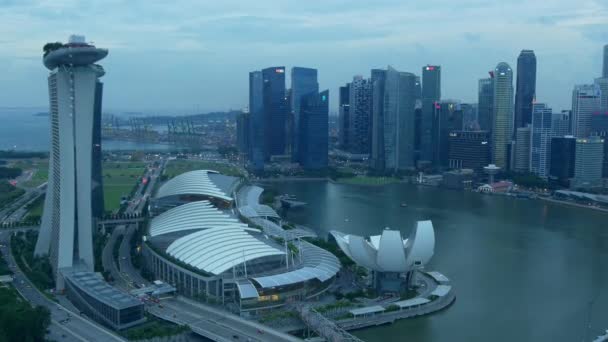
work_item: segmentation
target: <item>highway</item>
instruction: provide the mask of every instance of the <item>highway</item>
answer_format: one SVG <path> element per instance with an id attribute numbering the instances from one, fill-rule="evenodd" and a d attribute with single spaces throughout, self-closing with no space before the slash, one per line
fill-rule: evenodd
<path id="1" fill-rule="evenodd" d="M 105 328 L 87 319 L 80 316 L 78 312 L 67 308 L 49 299 L 40 292 L 27 278 L 19 269 L 14 259 L 10 250 L 10 236 L 14 231 L 0 231 L 0 249 L 7 263 L 14 273 L 14 278 L 13 285 L 20 294 L 34 306 L 43 306 L 50 310 L 51 316 L 51 323 L 47 337 L 48 339 L 56 341 L 100 341 L 107 342 L 124 341 L 126 340 Z"/>

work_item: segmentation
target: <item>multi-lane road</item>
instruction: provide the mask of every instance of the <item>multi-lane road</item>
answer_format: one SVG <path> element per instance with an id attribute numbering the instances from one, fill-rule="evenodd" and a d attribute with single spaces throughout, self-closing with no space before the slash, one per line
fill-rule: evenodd
<path id="1" fill-rule="evenodd" d="M 67 307 L 61 305 L 49 299 L 36 288 L 21 271 L 18 267 L 12 255 L 10 248 L 10 236 L 15 230 L 8 230 L 4 231 L 0 231 L 0 250 L 14 275 L 13 285 L 20 294 L 33 305 L 46 307 L 51 312 L 51 325 L 49 326 L 47 338 L 56 341 L 101 341 L 108 342 L 125 341 L 123 338 L 96 323 L 80 316 L 79 312 Z"/>

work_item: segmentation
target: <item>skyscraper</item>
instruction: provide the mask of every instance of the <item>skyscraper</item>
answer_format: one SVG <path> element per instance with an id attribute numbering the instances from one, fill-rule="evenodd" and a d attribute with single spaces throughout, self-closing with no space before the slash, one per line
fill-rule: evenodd
<path id="1" fill-rule="evenodd" d="M 517 128 L 516 133 L 516 140 L 514 146 L 514 161 L 513 170 L 517 172 L 523 172 L 521 173 L 529 172 L 530 168 L 530 154 L 531 126 L 527 125 L 526 127 L 521 127 Z"/>
<path id="2" fill-rule="evenodd" d="M 494 78 L 492 77 L 490 78 L 480 79 L 478 83 L 478 112 L 477 119 L 480 130 L 483 130 L 491 132 L 493 128 L 493 121 L 494 89 Z"/>
<path id="3" fill-rule="evenodd" d="M 528 124 L 531 124 L 532 106 L 534 99 L 536 87 L 536 58 L 534 52 L 531 50 L 522 50 L 518 58 L 517 65 L 516 95 L 515 98 L 515 117 L 514 128 L 524 127 Z"/>
<path id="4" fill-rule="evenodd" d="M 576 143 L 576 149 L 574 175 L 570 186 L 573 188 L 591 188 L 601 186 L 603 167 L 604 145 L 604 140 L 600 137 L 594 136 L 587 138 L 577 138 Z"/>
<path id="5" fill-rule="evenodd" d="M 494 73 L 493 108 L 492 151 L 492 159 L 494 164 L 499 167 L 504 168 L 508 166 L 508 145 L 511 139 L 513 130 L 513 77 L 512 70 L 507 63 L 501 62 L 496 67 Z"/>
<path id="6" fill-rule="evenodd" d="M 572 136 L 566 136 L 562 137 L 558 137 L 552 138 L 551 143 L 549 174 L 549 178 L 551 182 L 556 183 L 562 186 L 569 186 L 571 177 L 574 177 L 576 147 L 576 138 Z"/>
<path id="7" fill-rule="evenodd" d="M 299 137 L 298 139 L 300 120 L 300 107 L 304 96 L 312 93 L 317 94 L 319 91 L 319 87 L 317 79 L 317 69 L 298 67 L 293 67 L 291 70 L 291 95 L 290 97 L 291 103 L 290 107 L 293 115 L 293 147 L 292 152 L 294 162 L 300 159 L 299 147 Z"/>
<path id="8" fill-rule="evenodd" d="M 563 111 L 559 113 L 553 113 L 552 117 L 551 132 L 552 137 L 562 137 L 570 134 L 570 111 Z"/>
<path id="9" fill-rule="evenodd" d="M 355 154 L 366 154 L 370 153 L 371 147 L 371 119 L 372 91 L 371 80 L 356 75 L 350 85 L 350 91 L 349 98 L 350 102 L 349 115 L 349 148 L 348 152 Z"/>
<path id="10" fill-rule="evenodd" d="M 453 131 L 449 133 L 449 168 L 456 169 L 473 169 L 479 175 L 483 175 L 483 168 L 490 163 L 490 145 L 489 141 L 490 137 L 489 132 L 485 131 Z"/>
<path id="11" fill-rule="evenodd" d="M 595 79 L 595 84 L 600 90 L 600 113 L 608 115 L 608 78 L 604 77 L 603 78 L 599 78 Z"/>
<path id="12" fill-rule="evenodd" d="M 349 99 L 350 87 L 350 83 L 347 83 L 346 85 L 339 88 L 339 103 L 338 134 L 338 140 L 339 148 L 343 150 L 348 150 L 349 140 L 348 142 L 350 124 L 349 123 L 349 115 L 350 103 Z"/>
<path id="13" fill-rule="evenodd" d="M 604 47 L 603 52 L 603 68 L 602 77 L 604 78 L 608 78 L 608 45 L 607 43 Z"/>
<path id="14" fill-rule="evenodd" d="M 102 145 L 101 132 L 103 87 L 103 83 L 97 80 L 95 90 L 95 98 L 93 124 L 92 178 L 92 213 L 94 218 L 101 218 L 104 214 L 105 209 L 104 200 L 102 164 Z"/>
<path id="15" fill-rule="evenodd" d="M 432 160 L 435 167 L 446 168 L 449 166 L 449 141 L 450 131 L 463 131 L 463 114 L 460 102 L 455 100 L 443 100 L 435 102 L 434 109 L 432 131 L 432 138 L 433 144 L 432 146 L 433 156 Z"/>
<path id="16" fill-rule="evenodd" d="M 530 150 L 530 171 L 540 177 L 546 179 L 549 173 L 549 169 L 551 142 L 554 133 L 552 125 L 554 121 L 552 109 L 545 104 L 541 103 L 535 103 L 533 106 L 532 121 L 532 128 Z"/>
<path id="17" fill-rule="evenodd" d="M 236 139 L 237 145 L 239 152 L 246 155 L 249 151 L 249 137 L 250 129 L 249 131 L 250 122 L 249 124 L 250 115 L 248 112 L 244 112 L 237 115 L 236 119 L 237 127 Z"/>
<path id="18" fill-rule="evenodd" d="M 389 66 L 386 72 L 384 90 L 383 113 L 383 118 L 384 169 L 392 171 L 402 170 L 414 167 L 414 140 L 416 93 L 416 77 L 413 73 L 400 72 Z"/>
<path id="19" fill-rule="evenodd" d="M 384 96 L 386 76 L 386 70 L 378 69 L 371 69 L 371 79 L 373 91 L 372 98 L 372 139 L 371 162 L 371 167 L 377 170 L 383 170 L 385 162 L 384 155 Z"/>
<path id="20" fill-rule="evenodd" d="M 99 78 L 105 74 L 104 69 L 95 63 L 106 57 L 109 52 L 86 43 L 84 36 L 71 36 L 68 43 L 64 45 L 45 45 L 44 64 L 51 71 L 48 78 L 50 105 L 51 135 L 51 148 L 49 162 L 49 178 L 42 222 L 34 255 L 49 255 L 57 281 L 57 289 L 64 289 L 63 277 L 59 276 L 61 270 L 77 265 L 91 272 L 94 268 L 93 245 L 93 207 L 92 203 L 93 175 L 94 135 L 96 111 L 101 108 L 101 95 Z"/>
<path id="21" fill-rule="evenodd" d="M 300 140 L 298 144 L 299 148 L 299 161 L 303 168 L 308 169 L 320 169 L 328 167 L 328 129 L 329 91 L 326 90 L 320 93 L 308 93 L 302 97 L 300 109 L 300 123 L 298 136 Z"/>
<path id="22" fill-rule="evenodd" d="M 572 134 L 578 138 L 589 137 L 591 130 L 591 116 L 600 112 L 600 89 L 594 84 L 592 85 L 578 85 L 574 87 L 572 98 Z"/>
<path id="23" fill-rule="evenodd" d="M 249 111 L 250 115 L 249 124 L 249 134 L 248 134 L 250 141 L 248 150 L 249 160 L 254 170 L 262 170 L 264 167 L 264 163 L 266 160 L 266 141 L 265 137 L 266 127 L 266 122 L 264 108 L 264 85 L 262 71 L 254 71 L 249 73 Z"/>
<path id="24" fill-rule="evenodd" d="M 428 65 L 423 67 L 422 68 L 422 115 L 420 124 L 421 130 L 421 153 L 420 157 L 422 160 L 431 161 L 433 156 L 432 147 L 433 143 L 432 138 L 432 128 L 434 109 L 434 104 L 441 99 L 441 66 Z"/>
<path id="25" fill-rule="evenodd" d="M 285 68 L 281 66 L 279 67 L 270 67 L 262 70 L 263 82 L 263 111 L 265 119 L 265 130 L 264 134 L 265 142 L 265 156 L 268 160 L 271 156 L 280 155 L 286 154 L 287 136 L 287 110 L 288 108 L 286 99 L 285 76 Z"/>

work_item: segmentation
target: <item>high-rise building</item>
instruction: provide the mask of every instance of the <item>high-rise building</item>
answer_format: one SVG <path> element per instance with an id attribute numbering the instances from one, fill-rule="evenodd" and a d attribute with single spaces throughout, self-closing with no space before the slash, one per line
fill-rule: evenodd
<path id="1" fill-rule="evenodd" d="M 349 148 L 348 152 L 356 154 L 369 154 L 371 149 L 371 123 L 372 91 L 371 80 L 365 79 L 361 76 L 355 76 L 350 85 L 350 91 L 349 98 L 350 102 L 349 115 Z"/>
<path id="2" fill-rule="evenodd" d="M 249 73 L 249 133 L 248 135 L 250 140 L 248 152 L 249 160 L 254 170 L 263 170 L 266 159 L 266 142 L 265 133 L 267 129 L 264 108 L 264 85 L 263 76 L 261 71 L 254 71 Z"/>
<path id="3" fill-rule="evenodd" d="M 531 124 L 532 109 L 536 88 L 536 58 L 534 52 L 531 50 L 522 50 L 517 61 L 517 73 L 516 88 L 514 121 L 514 128 L 524 127 L 528 124 Z"/>
<path id="4" fill-rule="evenodd" d="M 338 136 L 338 144 L 340 149 L 344 150 L 348 150 L 349 143 L 348 139 L 349 135 L 349 122 L 350 111 L 349 113 L 350 105 L 349 97 L 350 89 L 350 83 L 347 83 L 346 85 L 339 88 L 339 103 Z"/>
<path id="5" fill-rule="evenodd" d="M 52 267 L 56 277 L 58 289 L 64 289 L 64 282 L 59 270 L 70 268 L 77 265 L 83 270 L 94 271 L 93 240 L 93 207 L 92 203 L 94 140 L 95 116 L 101 105 L 101 95 L 99 78 L 105 74 L 104 69 L 96 63 L 107 56 L 108 51 L 86 43 L 83 36 L 71 36 L 68 44 L 46 49 L 44 57 L 44 65 L 51 71 L 48 80 L 50 103 L 51 137 L 51 148 L 49 160 L 49 177 L 41 227 L 34 255 L 49 255 Z"/>
<path id="6" fill-rule="evenodd" d="M 416 77 L 413 73 L 400 72 L 389 66 L 386 72 L 384 88 L 383 115 L 384 170 L 397 171 L 414 167 L 414 140 L 416 93 Z"/>
<path id="7" fill-rule="evenodd" d="M 371 167 L 377 170 L 383 170 L 385 162 L 384 155 L 384 100 L 386 76 L 386 70 L 378 69 L 371 69 L 372 95 L 372 139 L 371 162 Z"/>
<path id="8" fill-rule="evenodd" d="M 494 78 L 490 77 L 492 78 L 480 79 L 478 85 L 478 110 L 477 119 L 480 130 L 491 132 L 493 128 L 493 120 L 494 90 Z"/>
<path id="9" fill-rule="evenodd" d="M 602 78 L 597 78 L 595 81 L 596 86 L 599 88 L 600 92 L 600 112 L 603 114 L 607 114 L 608 116 L 608 77 L 604 77 Z"/>
<path id="10" fill-rule="evenodd" d="M 293 145 L 292 152 L 294 161 L 299 159 L 299 137 L 298 139 L 300 120 L 300 108 L 303 97 L 309 94 L 317 94 L 319 91 L 319 86 L 317 78 L 318 73 L 316 69 L 300 67 L 293 67 L 291 70 L 291 78 L 290 107 L 293 119 L 293 124 L 291 125 L 293 133 Z"/>
<path id="11" fill-rule="evenodd" d="M 570 111 L 563 111 L 560 113 L 553 113 L 552 118 L 552 125 L 551 123 L 552 130 L 552 134 L 551 132 L 552 137 L 562 137 L 571 134 L 570 129 Z"/>
<path id="12" fill-rule="evenodd" d="M 432 132 L 434 109 L 435 102 L 439 101 L 441 98 L 441 67 L 434 65 L 429 65 L 422 67 L 422 114 L 420 123 L 421 135 L 420 137 L 421 143 L 420 160 L 432 161 L 433 155 L 433 147 Z"/>
<path id="13" fill-rule="evenodd" d="M 300 140 L 299 145 L 299 163 L 306 169 L 320 169 L 328 167 L 328 129 L 329 91 L 326 90 L 320 93 L 308 93 L 302 97 L 300 112 L 300 123 L 298 136 Z"/>
<path id="14" fill-rule="evenodd" d="M 562 186 L 568 187 L 570 183 L 570 179 L 574 177 L 575 160 L 576 152 L 576 138 L 573 136 L 565 136 L 563 137 L 556 137 L 552 138 L 551 143 L 549 175 L 549 180 Z"/>
<path id="15" fill-rule="evenodd" d="M 478 175 L 482 175 L 484 166 L 490 165 L 490 135 L 488 131 L 453 131 L 449 133 L 449 168 L 456 169 L 473 169 Z"/>
<path id="16" fill-rule="evenodd" d="M 587 138 L 577 138 L 576 143 L 575 163 L 574 174 L 570 187 L 575 188 L 591 188 L 601 186 L 602 182 L 604 147 L 604 140 L 600 137 L 594 136 Z"/>
<path id="17" fill-rule="evenodd" d="M 93 133 L 92 178 L 92 213 L 94 218 L 102 218 L 104 214 L 105 208 L 104 202 L 102 156 L 102 143 L 101 132 L 103 87 L 103 83 L 97 79 L 95 90 L 95 98 L 93 124 Z"/>
<path id="18" fill-rule="evenodd" d="M 530 148 L 530 171 L 540 177 L 545 179 L 548 177 L 549 171 L 551 140 L 554 135 L 553 129 L 554 115 L 551 108 L 542 103 L 536 103 L 533 105 L 532 120 L 532 128 Z"/>
<path id="19" fill-rule="evenodd" d="M 512 70 L 507 63 L 501 62 L 496 67 L 494 73 L 493 106 L 492 152 L 492 160 L 495 165 L 502 168 L 506 168 L 509 164 L 509 160 L 508 146 L 511 140 L 513 129 L 513 75 Z"/>
<path id="20" fill-rule="evenodd" d="M 441 100 L 434 103 L 434 109 L 432 131 L 432 157 L 433 166 L 440 168 L 447 168 L 449 165 L 449 141 L 450 131 L 463 131 L 463 114 L 460 102 L 455 100 Z"/>
<path id="21" fill-rule="evenodd" d="M 603 52 L 603 68 L 602 77 L 604 78 L 608 78 L 608 45 L 607 43 L 604 47 Z"/>
<path id="22" fill-rule="evenodd" d="M 250 120 L 250 115 L 248 111 L 246 111 L 237 115 L 236 121 L 237 131 L 236 135 L 237 145 L 239 152 L 246 155 L 249 151 L 249 135 L 250 131 L 249 129 L 250 125 L 249 118 Z"/>
<path id="23" fill-rule="evenodd" d="M 466 103 L 462 103 L 461 107 L 463 115 L 463 130 L 474 131 L 478 130 L 477 119 L 477 115 L 478 107 L 477 103 L 470 104 Z"/>
<path id="24" fill-rule="evenodd" d="M 592 85 L 576 85 L 573 91 L 572 102 L 572 131 L 573 135 L 579 138 L 589 137 L 591 131 L 591 117 L 595 114 L 599 113 L 600 109 L 600 89 L 594 84 Z"/>
<path id="25" fill-rule="evenodd" d="M 263 82 L 263 111 L 265 119 L 265 156 L 267 160 L 272 156 L 281 155 L 285 155 L 287 143 L 287 117 L 288 108 L 286 99 L 285 76 L 285 68 L 281 66 L 279 67 L 270 67 L 262 70 Z"/>
<path id="26" fill-rule="evenodd" d="M 516 138 L 514 146 L 514 159 L 513 170 L 517 172 L 530 172 L 530 154 L 531 126 L 527 125 L 526 127 L 521 127 L 517 128 L 516 133 Z"/>

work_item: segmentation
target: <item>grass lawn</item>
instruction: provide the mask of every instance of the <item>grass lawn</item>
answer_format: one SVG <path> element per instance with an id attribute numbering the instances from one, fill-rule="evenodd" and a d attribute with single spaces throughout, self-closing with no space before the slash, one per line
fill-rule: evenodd
<path id="1" fill-rule="evenodd" d="M 207 161 L 193 160 L 185 160 L 171 160 L 167 165 L 164 173 L 168 178 L 172 178 L 176 176 L 185 172 L 204 169 L 213 170 L 217 171 L 224 175 L 240 177 L 242 175 L 238 168 L 226 164 L 214 162 Z"/>
<path id="2" fill-rule="evenodd" d="M 114 211 L 120 207 L 121 197 L 129 195 L 141 176 L 144 174 L 146 164 L 141 162 L 109 162 L 103 164 L 103 167 L 104 203 L 106 211 Z"/>
<path id="3" fill-rule="evenodd" d="M 340 183 L 358 185 L 383 185 L 395 183 L 399 182 L 399 178 L 389 177 L 382 177 L 360 176 L 355 177 L 338 179 L 339 184 Z"/>
<path id="4" fill-rule="evenodd" d="M 24 186 L 29 187 L 36 187 L 42 184 L 47 181 L 48 175 L 48 159 L 29 159 L 25 160 L 19 160 L 11 163 L 11 167 L 16 167 L 20 168 L 24 171 L 34 169 L 35 171 L 30 180 L 23 183 Z"/>

